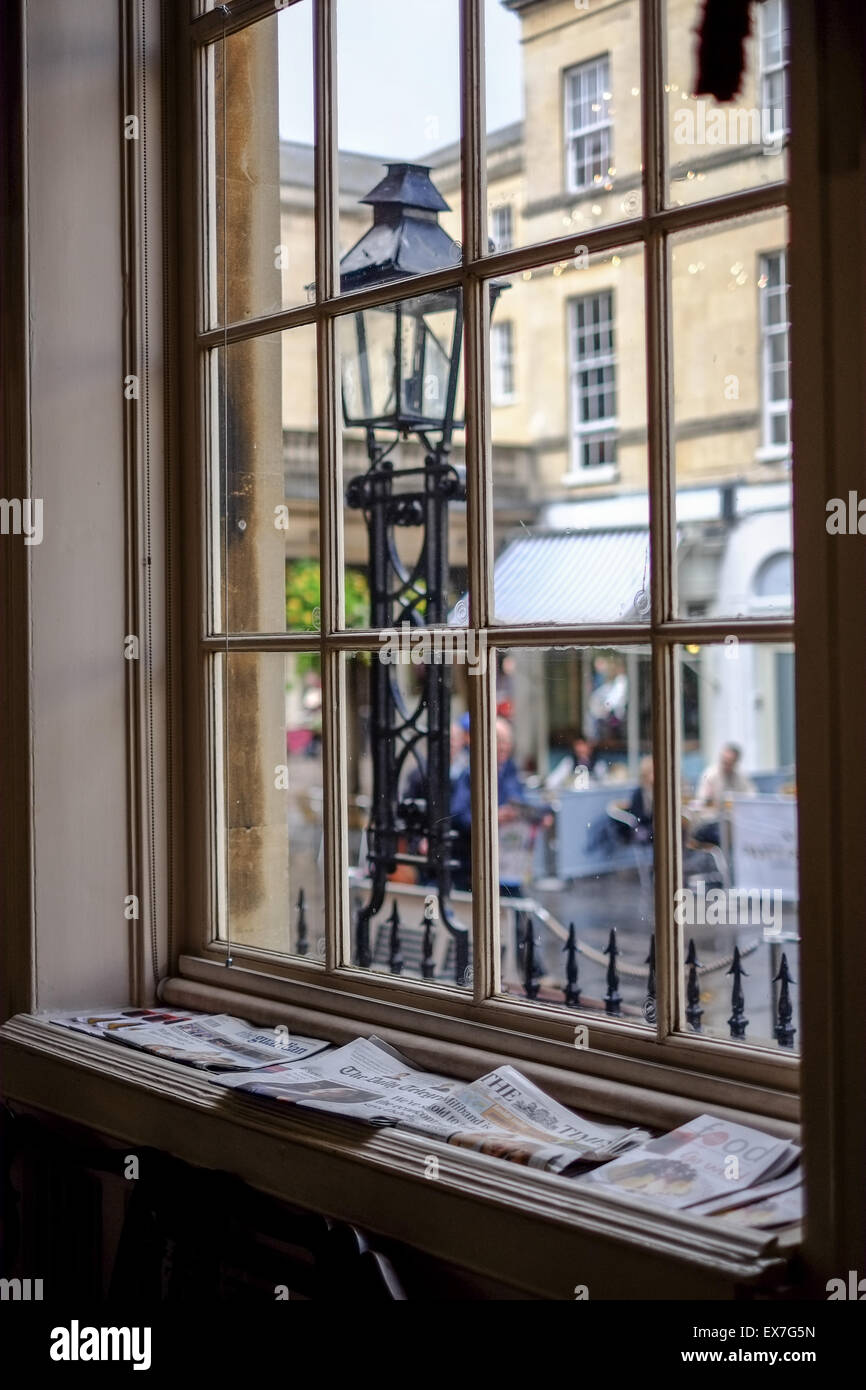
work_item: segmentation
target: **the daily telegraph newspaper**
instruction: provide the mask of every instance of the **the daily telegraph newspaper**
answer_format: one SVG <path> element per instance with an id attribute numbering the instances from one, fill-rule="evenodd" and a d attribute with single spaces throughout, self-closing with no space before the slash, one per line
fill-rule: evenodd
<path id="1" fill-rule="evenodd" d="M 667 1135 L 651 1140 L 632 1152 L 578 1179 L 579 1183 L 600 1186 L 606 1191 L 620 1196 L 647 1199 L 667 1208 L 684 1209 L 708 1205 L 710 1199 L 736 1195 L 737 1205 L 741 1204 L 746 1190 L 779 1177 L 793 1165 L 800 1152 L 798 1146 L 748 1127 L 732 1124 L 706 1113 Z"/>
<path id="2" fill-rule="evenodd" d="M 229 1085 L 259 1095 L 379 1125 L 393 1125 L 533 1167 L 559 1172 L 578 1162 L 597 1162 L 617 1155 L 647 1137 L 644 1131 L 590 1122 L 559 1106 L 513 1068 L 505 1065 L 470 1084 L 436 1074 L 421 1072 L 380 1039 L 359 1039 L 306 1064 L 219 1078 Z"/>
<path id="3" fill-rule="evenodd" d="M 286 1028 L 261 1029 L 228 1015 L 204 1015 L 174 1014 L 156 1010 L 128 1010 L 51 1015 L 51 1021 L 121 1042 L 166 1059 L 185 1063 L 199 1069 L 218 1073 L 241 1071 L 304 1059 L 324 1050 L 330 1045 L 326 1040 L 309 1038 L 290 1033 Z"/>

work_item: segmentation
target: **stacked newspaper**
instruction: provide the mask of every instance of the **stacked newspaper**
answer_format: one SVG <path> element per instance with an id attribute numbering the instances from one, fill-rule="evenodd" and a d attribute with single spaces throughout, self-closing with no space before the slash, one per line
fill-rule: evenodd
<path id="1" fill-rule="evenodd" d="M 471 1084 L 417 1069 L 381 1039 L 359 1039 L 310 1062 L 217 1078 L 238 1089 L 280 1101 L 364 1121 L 369 1124 L 396 1126 L 532 1167 L 560 1172 L 578 1162 L 598 1162 L 615 1157 L 647 1139 L 646 1131 L 590 1122 L 563 1108 L 510 1066 L 499 1067 Z"/>
<path id="2" fill-rule="evenodd" d="M 114 1006 L 95 1006 L 88 1010 L 48 1013 L 48 1021 L 64 1027 L 96 1036 L 110 1036 L 120 1030 L 155 1024 L 171 1024 L 200 1016 L 189 1012 L 175 1012 L 157 1009 L 118 1008 Z"/>
<path id="3" fill-rule="evenodd" d="M 149 1009 L 96 1008 L 86 1011 L 50 1014 L 50 1021 L 207 1071 L 214 1081 L 255 1095 L 381 1126 L 393 1126 L 531 1167 L 560 1173 L 578 1164 L 594 1168 L 577 1179 L 623 1198 L 652 1202 L 743 1226 L 774 1228 L 802 1219 L 803 1180 L 798 1146 L 706 1114 L 655 1140 L 644 1130 L 589 1121 L 559 1105 L 513 1067 L 504 1064 L 471 1083 L 418 1069 L 385 1042 L 373 1036 L 334 1049 L 327 1041 L 292 1034 L 283 1026 L 263 1030 L 235 1017 Z"/>
<path id="4" fill-rule="evenodd" d="M 734 1124 L 705 1113 L 668 1134 L 646 1142 L 632 1152 L 580 1178 L 578 1183 L 594 1185 L 616 1196 L 651 1202 L 667 1208 L 688 1209 L 691 1214 L 728 1216 L 730 1211 L 795 1191 L 800 1179 L 794 1166 L 800 1154 L 799 1146 L 748 1127 Z"/>
<path id="5" fill-rule="evenodd" d="M 798 1162 L 786 1175 L 773 1181 L 764 1182 L 736 1194 L 719 1197 L 690 1208 L 690 1213 L 712 1217 L 736 1226 L 768 1229 L 802 1221 L 805 1213 L 804 1204 L 805 1191 L 803 1168 Z"/>
<path id="6" fill-rule="evenodd" d="M 212 1015 L 171 1013 L 157 1010 L 125 1009 L 51 1015 L 50 1021 L 130 1045 L 156 1056 L 212 1072 L 250 1071 L 254 1069 L 304 1059 L 331 1046 L 327 1041 L 292 1034 L 285 1028 L 261 1029 L 225 1014 Z"/>

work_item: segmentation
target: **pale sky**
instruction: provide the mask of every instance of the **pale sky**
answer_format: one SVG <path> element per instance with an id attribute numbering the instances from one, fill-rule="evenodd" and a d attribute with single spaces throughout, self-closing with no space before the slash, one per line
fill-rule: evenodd
<path id="1" fill-rule="evenodd" d="M 458 0 L 338 0 L 339 140 L 342 149 L 397 159 L 414 159 L 459 138 Z M 278 13 L 280 69 L 280 137 L 312 144 L 312 4 L 305 0 Z M 487 41 L 487 102 L 488 130 L 497 129 L 522 117 L 521 53 L 518 41 L 519 21 L 496 0 L 485 0 Z"/>

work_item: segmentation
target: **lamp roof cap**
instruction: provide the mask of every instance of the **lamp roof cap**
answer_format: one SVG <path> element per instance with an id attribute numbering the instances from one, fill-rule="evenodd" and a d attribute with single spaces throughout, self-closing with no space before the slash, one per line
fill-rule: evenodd
<path id="1" fill-rule="evenodd" d="M 451 208 L 435 187 L 430 177 L 430 166 L 406 163 L 392 163 L 387 165 L 387 174 L 360 202 L 375 206 L 379 204 L 400 204 L 406 207 L 432 212 L 447 211 Z"/>

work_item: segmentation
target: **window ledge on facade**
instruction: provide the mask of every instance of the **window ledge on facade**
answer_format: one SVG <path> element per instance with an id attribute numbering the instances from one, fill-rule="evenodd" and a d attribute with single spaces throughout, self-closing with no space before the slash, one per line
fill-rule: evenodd
<path id="1" fill-rule="evenodd" d="M 791 452 L 790 444 L 782 445 L 763 445 L 756 449 L 755 456 L 757 463 L 790 462 Z"/>
<path id="2" fill-rule="evenodd" d="M 411 1245 L 435 1257 L 504 1282 L 530 1298 L 573 1299 L 577 1286 L 586 1286 L 590 1298 L 654 1298 L 663 1286 L 666 1298 L 730 1298 L 787 1284 L 798 1241 L 795 1233 L 780 1237 L 752 1231 L 738 1232 L 683 1213 L 656 1211 L 577 1188 L 570 1179 L 524 1168 L 390 1128 L 367 1130 L 337 1118 L 271 1105 L 220 1086 L 199 1073 L 110 1042 L 59 1028 L 34 1015 L 18 1015 L 0 1028 L 4 1098 L 12 1104 L 78 1122 L 108 1138 L 162 1149 L 188 1162 L 233 1172 L 257 1189 Z M 437 1159 L 438 1178 L 429 1178 L 431 1155 Z"/>
<path id="3" fill-rule="evenodd" d="M 602 465 L 570 471 L 563 475 L 561 481 L 564 486 L 581 488 L 618 481 L 618 469 L 616 464 Z"/>

